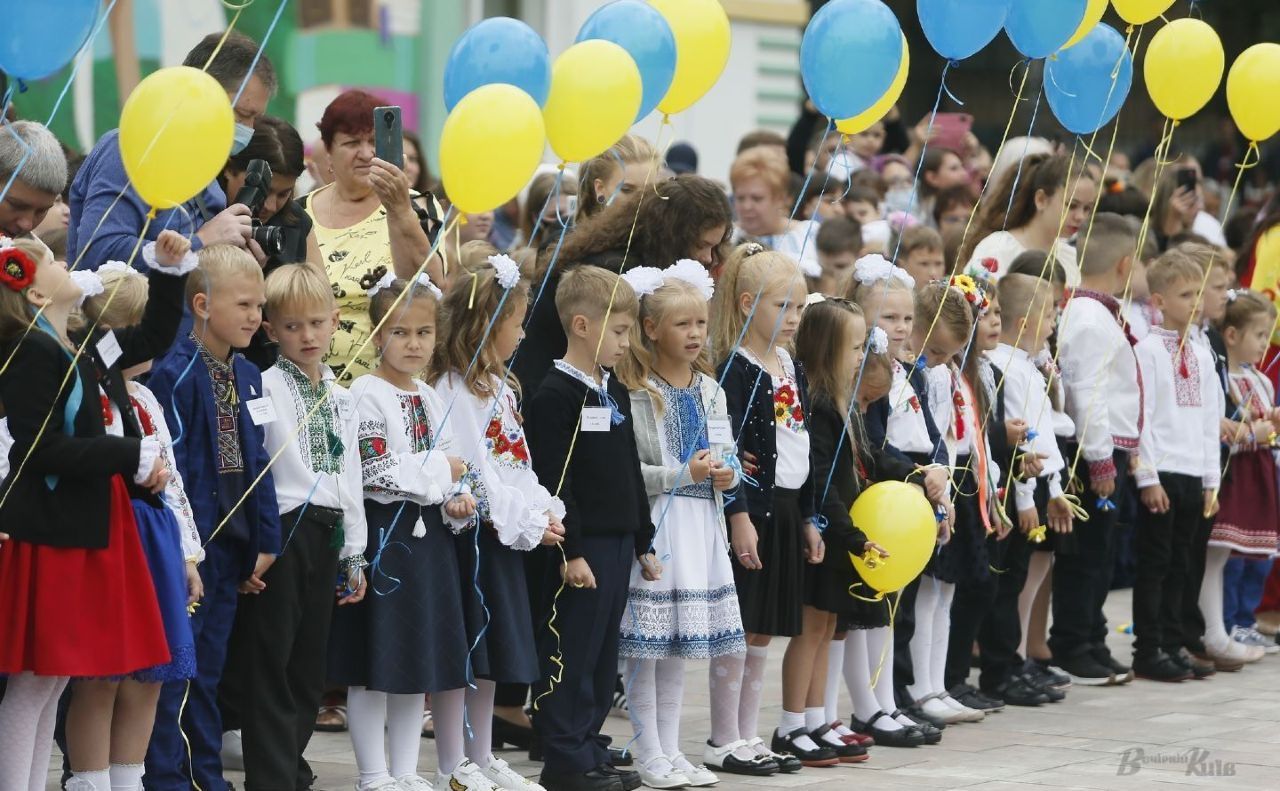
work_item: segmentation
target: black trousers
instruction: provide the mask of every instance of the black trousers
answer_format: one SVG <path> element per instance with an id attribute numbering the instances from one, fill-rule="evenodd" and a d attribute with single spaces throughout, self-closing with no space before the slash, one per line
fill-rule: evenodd
<path id="1" fill-rule="evenodd" d="M 265 590 L 258 594 L 241 596 L 230 645 L 227 674 L 232 683 L 233 708 L 240 714 L 247 791 L 300 791 L 311 788 L 313 775 L 303 756 L 314 729 L 317 712 L 325 686 L 327 644 L 335 599 L 339 551 L 332 546 L 340 512 L 313 505 L 280 516 L 285 535 L 292 534 L 282 553 L 264 575 Z"/>
<path id="2" fill-rule="evenodd" d="M 582 552 L 598 585 L 594 590 L 565 587 L 556 604 L 556 630 L 560 635 L 559 641 L 543 621 L 537 636 L 543 679 L 534 687 L 535 701 L 533 724 L 544 750 L 544 771 L 553 774 L 580 774 L 608 762 L 609 737 L 600 733 L 612 703 L 616 683 L 620 624 L 626 606 L 631 567 L 635 560 L 634 539 L 628 535 L 605 537 L 583 537 Z M 559 586 L 559 553 L 552 554 L 544 579 Z M 563 667 L 558 667 L 550 660 L 559 650 Z M 544 697 L 554 676 L 560 679 Z"/>
<path id="3" fill-rule="evenodd" d="M 1153 513 L 1144 508 L 1139 509 L 1135 535 L 1136 575 L 1133 593 L 1134 656 L 1151 656 L 1161 649 L 1175 654 L 1184 643 L 1183 598 L 1188 578 L 1188 561 L 1191 545 L 1203 522 L 1204 492 L 1201 477 L 1160 472 L 1159 477 L 1169 500 L 1169 510 L 1162 514 Z"/>
<path id="4" fill-rule="evenodd" d="M 1052 596 L 1052 622 L 1048 642 L 1053 657 L 1062 659 L 1105 648 L 1107 629 L 1103 608 L 1112 579 L 1115 550 L 1115 527 L 1121 500 L 1127 491 L 1129 452 L 1117 449 L 1112 456 L 1117 475 L 1111 501 L 1117 508 L 1105 511 L 1098 506 L 1097 495 L 1087 483 L 1087 473 L 1081 469 L 1081 478 L 1086 484 L 1082 500 L 1089 517 L 1088 521 L 1075 523 L 1069 539 L 1061 542 L 1055 553 Z M 1074 458 L 1076 447 L 1070 446 L 1068 458 Z"/>

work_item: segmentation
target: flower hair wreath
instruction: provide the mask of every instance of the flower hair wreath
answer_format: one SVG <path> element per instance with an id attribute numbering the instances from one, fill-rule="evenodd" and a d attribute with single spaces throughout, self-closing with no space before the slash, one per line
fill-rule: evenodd
<path id="1" fill-rule="evenodd" d="M 975 280 L 968 275 L 953 275 L 948 282 L 950 288 L 959 292 L 965 300 L 975 307 L 980 315 L 985 315 L 990 307 L 990 302 Z"/>
<path id="2" fill-rule="evenodd" d="M 0 248 L 0 282 L 10 289 L 16 292 L 25 291 L 33 282 L 36 269 L 36 264 L 27 253 L 15 246 L 6 238 L 8 245 Z"/>

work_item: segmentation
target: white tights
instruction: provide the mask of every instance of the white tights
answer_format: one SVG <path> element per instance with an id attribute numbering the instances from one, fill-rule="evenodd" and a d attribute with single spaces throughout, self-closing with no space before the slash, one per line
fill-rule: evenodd
<path id="1" fill-rule="evenodd" d="M 16 791 L 44 791 L 47 780 L 58 701 L 68 682 L 68 677 L 40 676 L 25 672 L 9 677 L 5 694 L 0 706 L 0 788 Z"/>
<path id="2" fill-rule="evenodd" d="M 360 778 L 358 788 L 367 788 L 379 780 L 416 775 L 423 722 L 424 694 L 390 694 L 369 690 L 364 687 L 349 687 L 347 703 L 350 733 Z M 437 742 L 442 732 L 439 716 L 439 695 L 449 693 L 437 693 L 433 696 L 433 715 L 436 724 Z M 387 759 L 389 751 L 390 767 Z"/>
<path id="3" fill-rule="evenodd" d="M 916 700 L 945 692 L 944 677 L 949 638 L 951 605 L 956 585 L 947 583 L 926 574 L 921 577 L 915 605 L 915 630 L 909 646 L 911 655 L 915 683 L 907 687 L 909 694 Z"/>
<path id="4" fill-rule="evenodd" d="M 628 658 L 623 678 L 626 682 L 630 715 L 635 733 L 636 757 L 641 764 L 649 765 L 656 759 L 667 759 L 679 753 L 679 724 L 684 682 L 684 661 L 679 658 L 667 658 L 655 660 Z M 666 767 L 653 767 L 660 771 Z"/>
<path id="5" fill-rule="evenodd" d="M 1207 549 L 1204 577 L 1201 585 L 1198 603 L 1206 628 L 1204 637 L 1205 646 L 1217 651 L 1222 651 L 1230 646 L 1230 641 L 1225 629 L 1224 612 L 1224 570 L 1231 551 L 1224 547 L 1211 545 Z"/>

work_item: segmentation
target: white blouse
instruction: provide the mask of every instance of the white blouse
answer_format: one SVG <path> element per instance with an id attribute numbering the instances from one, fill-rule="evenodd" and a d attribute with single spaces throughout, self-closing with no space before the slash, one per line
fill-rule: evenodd
<path id="1" fill-rule="evenodd" d="M 998 231 L 991 234 L 978 243 L 968 263 L 970 267 L 984 268 L 983 261 L 988 258 L 996 260 L 995 276 L 999 277 L 1006 273 L 1015 258 L 1027 250 L 1026 246 L 1008 231 Z M 1076 249 L 1062 239 L 1057 239 L 1054 259 L 1065 271 L 1067 288 L 1073 288 L 1079 286 L 1081 279 Z"/>
<path id="2" fill-rule="evenodd" d="M 1003 394 L 1006 419 L 1023 419 L 1036 436 L 1027 443 L 1032 452 L 1046 455 L 1041 476 L 1048 479 L 1050 498 L 1062 495 L 1061 472 L 1066 466 L 1056 441 L 1053 405 L 1049 399 L 1047 382 L 1026 351 L 1001 342 L 994 351 L 987 352 L 987 356 L 1004 374 Z M 1035 479 L 1015 482 L 1015 495 L 1017 510 L 1022 511 L 1034 508 Z"/>
<path id="3" fill-rule="evenodd" d="M 783 377 L 774 376 L 752 352 L 740 347 L 738 351 L 754 364 L 769 373 L 774 396 L 777 457 L 775 467 L 775 485 L 780 488 L 798 490 L 803 486 L 810 474 L 810 438 L 807 428 L 807 419 L 800 398 L 794 363 L 788 352 L 780 346 L 775 347 L 779 363 L 783 371 Z"/>
<path id="4" fill-rule="evenodd" d="M 886 435 L 887 443 L 903 453 L 928 455 L 932 456 L 934 449 L 925 420 L 921 402 L 908 377 L 908 368 L 896 359 L 893 363 L 893 381 L 889 393 L 890 413 L 888 419 Z"/>

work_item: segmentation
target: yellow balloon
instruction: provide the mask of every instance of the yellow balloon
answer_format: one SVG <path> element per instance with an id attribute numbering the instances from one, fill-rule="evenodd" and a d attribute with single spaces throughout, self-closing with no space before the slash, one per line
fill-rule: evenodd
<path id="1" fill-rule="evenodd" d="M 1260 43 L 1246 49 L 1234 62 L 1228 74 L 1226 88 L 1229 109 L 1237 125 L 1246 138 L 1256 143 L 1265 140 L 1280 132 L 1280 104 L 1276 100 L 1280 93 L 1280 44 L 1270 43 Z"/>
<path id="2" fill-rule="evenodd" d="M 875 591 L 889 593 L 902 589 L 923 571 L 934 551 L 938 525 L 933 509 L 919 488 L 903 482 L 885 481 L 871 486 L 858 497 L 850 511 L 851 521 L 873 541 L 889 552 L 889 558 L 876 558 L 873 565 L 850 552 L 849 557 L 860 577 Z"/>
<path id="3" fill-rule="evenodd" d="M 695 103 L 717 82 L 728 61 L 731 37 L 729 20 L 719 0 L 650 0 L 650 4 L 661 13 L 671 28 L 676 41 L 677 59 L 674 77 L 668 91 L 656 107 L 667 115 L 683 111 Z"/>
<path id="4" fill-rule="evenodd" d="M 1131 24 L 1145 24 L 1160 16 L 1173 4 L 1173 0 L 1112 0 L 1113 5 L 1120 16 L 1127 22 Z"/>
<path id="5" fill-rule="evenodd" d="M 1084 17 L 1072 37 L 1060 49 L 1067 49 L 1080 41 L 1099 23 L 1107 8 L 1108 0 L 1087 0 L 1087 4 Z"/>
<path id="6" fill-rule="evenodd" d="M 903 47 L 899 70 L 887 91 L 875 104 L 857 116 L 837 121 L 836 126 L 838 131 L 846 135 L 856 134 L 865 130 L 884 118 L 897 102 L 903 92 L 908 75 L 910 62 L 908 43 L 904 34 L 902 40 Z"/>
<path id="7" fill-rule="evenodd" d="M 549 94 L 543 110 L 547 138 L 553 150 L 564 161 L 583 162 L 605 151 L 627 133 L 638 113 L 642 97 L 643 85 L 638 68 L 629 53 L 615 42 L 593 39 L 574 44 L 554 61 Z"/>
<path id="8" fill-rule="evenodd" d="M 124 167 L 131 183 L 141 198 L 156 210 L 168 209 L 181 204 L 203 191 L 225 166 L 234 137 L 234 115 L 226 90 L 212 77 L 200 70 L 185 65 L 157 70 L 141 81 L 130 94 L 121 112 L 118 140 Z"/>
<path id="9" fill-rule="evenodd" d="M 1157 109 L 1164 115 L 1174 120 L 1182 120 L 1199 111 L 1212 97 L 1221 82 L 1225 66 L 1225 55 L 1221 41 L 1214 29 L 1200 19 L 1182 18 L 1169 23 L 1158 31 L 1150 42 L 1144 63 L 1144 77 L 1148 92 Z"/>
<path id="10" fill-rule="evenodd" d="M 441 176 L 451 203 L 464 213 L 482 213 L 504 204 L 517 194 L 531 178 L 541 160 L 545 144 L 545 131 L 541 112 L 537 104 L 527 93 L 511 85 L 495 83 L 476 88 L 457 103 L 446 119 L 442 131 L 440 150 Z"/>

